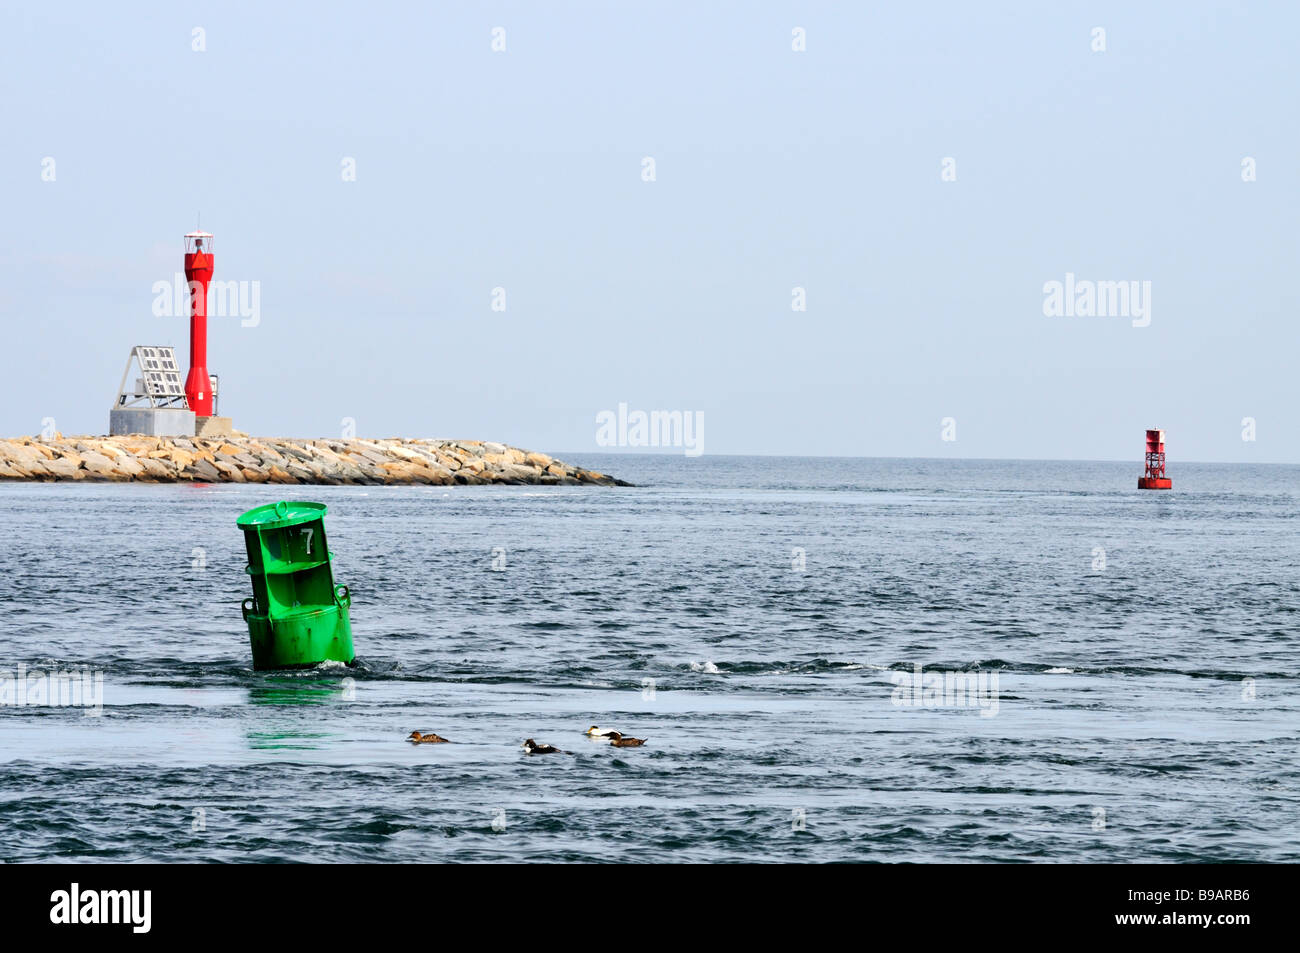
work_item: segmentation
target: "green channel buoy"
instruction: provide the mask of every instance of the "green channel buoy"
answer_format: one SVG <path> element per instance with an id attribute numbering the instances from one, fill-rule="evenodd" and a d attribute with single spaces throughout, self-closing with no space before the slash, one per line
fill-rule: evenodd
<path id="1" fill-rule="evenodd" d="M 243 601 L 242 612 L 248 628 L 255 671 L 312 666 L 331 660 L 351 664 L 355 657 L 349 618 L 350 594 L 347 586 L 335 585 L 324 525 L 327 507 L 321 503 L 282 501 L 253 508 L 237 518 L 237 525 L 244 533 L 249 563 L 245 570 L 251 578 L 254 596 Z"/>

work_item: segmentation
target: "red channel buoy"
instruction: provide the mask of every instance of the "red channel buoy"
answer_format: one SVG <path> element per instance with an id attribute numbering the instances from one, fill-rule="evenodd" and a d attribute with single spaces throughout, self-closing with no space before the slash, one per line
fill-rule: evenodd
<path id="1" fill-rule="evenodd" d="M 1166 476 L 1165 455 L 1165 431 L 1157 429 L 1147 429 L 1146 434 L 1145 473 L 1138 481 L 1138 489 L 1172 489 L 1172 480 Z"/>

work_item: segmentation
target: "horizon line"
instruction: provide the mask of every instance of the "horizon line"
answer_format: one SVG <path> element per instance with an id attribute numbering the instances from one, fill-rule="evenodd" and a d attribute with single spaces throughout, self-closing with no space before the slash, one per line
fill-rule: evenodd
<path id="1" fill-rule="evenodd" d="M 1135 460 L 1099 458 L 1055 458 L 947 457 L 884 455 L 828 454 L 795 454 L 762 452 L 740 453 L 704 453 L 689 457 L 680 450 L 634 451 L 603 448 L 598 450 L 556 450 L 553 455 L 561 457 L 576 454 L 597 454 L 615 456 L 683 457 L 684 459 L 699 460 L 706 457 L 762 457 L 804 459 L 920 460 L 926 461 L 1007 462 L 1111 463 L 1136 464 L 1141 468 L 1143 461 L 1140 457 Z M 1209 460 L 1188 460 L 1173 461 L 1177 465 L 1191 464 L 1200 465 L 1241 465 L 1300 466 L 1300 462 L 1269 461 Z"/>

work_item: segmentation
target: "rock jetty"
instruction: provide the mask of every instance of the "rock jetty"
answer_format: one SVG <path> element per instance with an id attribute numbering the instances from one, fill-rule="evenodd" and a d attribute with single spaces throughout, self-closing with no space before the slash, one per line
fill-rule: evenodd
<path id="1" fill-rule="evenodd" d="M 52 438 L 28 437 L 0 441 L 0 480 L 46 481 L 255 483 L 349 485 L 447 485 L 516 484 L 630 486 L 624 481 L 531 452 L 497 443 L 465 440 L 254 438 L 242 433 L 212 438 L 129 436 L 65 438 L 56 433 Z"/>

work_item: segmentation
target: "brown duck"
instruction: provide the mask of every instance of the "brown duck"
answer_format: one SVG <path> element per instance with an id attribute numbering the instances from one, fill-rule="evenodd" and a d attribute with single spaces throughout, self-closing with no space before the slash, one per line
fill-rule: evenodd
<path id="1" fill-rule="evenodd" d="M 646 743 L 645 739 L 626 737 L 616 731 L 612 731 L 607 734 L 610 739 L 611 746 L 620 747 L 633 747 L 642 746 Z"/>
<path id="2" fill-rule="evenodd" d="M 435 733 L 422 733 L 419 731 L 414 731 L 408 736 L 408 740 L 415 744 L 425 744 L 450 743 L 448 739 L 442 737 Z"/>

